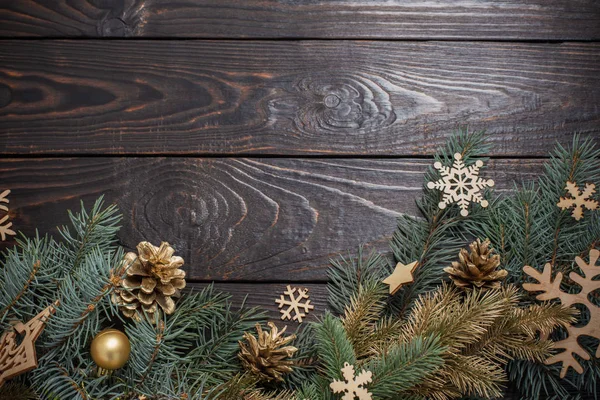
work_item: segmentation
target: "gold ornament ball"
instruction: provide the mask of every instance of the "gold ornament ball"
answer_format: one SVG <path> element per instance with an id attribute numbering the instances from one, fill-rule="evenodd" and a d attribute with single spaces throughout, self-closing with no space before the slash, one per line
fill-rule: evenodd
<path id="1" fill-rule="evenodd" d="M 123 332 L 110 328 L 102 331 L 93 339 L 90 350 L 92 359 L 101 368 L 107 370 L 113 370 L 118 369 L 124 366 L 129 358 L 131 349 L 128 337 Z"/>

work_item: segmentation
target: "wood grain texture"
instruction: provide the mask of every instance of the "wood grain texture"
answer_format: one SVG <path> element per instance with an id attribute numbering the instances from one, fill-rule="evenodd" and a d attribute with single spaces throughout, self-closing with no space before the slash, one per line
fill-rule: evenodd
<path id="1" fill-rule="evenodd" d="M 140 241 L 147 240 L 157 244 L 162 240 L 169 241 L 186 261 L 185 267 L 191 280 L 244 281 L 325 281 L 329 260 L 341 253 L 355 253 L 358 246 L 363 243 L 382 251 L 388 251 L 388 240 L 395 228 L 396 218 L 402 213 L 417 215 L 415 199 L 421 195 L 423 175 L 432 161 L 411 159 L 266 159 L 149 157 L 141 158 L 94 157 L 90 158 L 0 159 L 0 183 L 12 190 L 10 215 L 14 229 L 32 235 L 37 227 L 42 232 L 55 232 L 54 227 L 67 223 L 66 209 L 78 210 L 80 199 L 90 206 L 100 194 L 105 194 L 107 201 L 116 203 L 125 216 L 119 236 L 122 245 L 131 249 Z M 483 175 L 494 179 L 499 192 L 512 188 L 514 179 L 530 179 L 540 172 L 542 160 L 492 160 Z"/>
<path id="2" fill-rule="evenodd" d="M 210 41 L 0 41 L 0 153 L 5 154 L 238 154 L 286 154 L 403 155 L 432 154 L 458 126 L 468 125 L 473 129 L 487 129 L 496 155 L 545 156 L 557 141 L 569 143 L 574 132 L 600 138 L 600 44 L 500 44 L 494 43 L 303 41 L 298 42 Z"/>
<path id="3" fill-rule="evenodd" d="M 457 2 L 406 0 L 381 1 L 347 0 L 217 0 L 190 0 L 177 2 L 166 0 L 21 0 L 17 1 L 5 0 L 1 3 L 0 22 L 0 35 L 7 37 L 182 37 L 209 38 L 335 38 L 436 39 L 557 40 L 591 40 L 600 38 L 600 5 L 595 0 L 515 0 L 491 1 L 469 0 Z"/>

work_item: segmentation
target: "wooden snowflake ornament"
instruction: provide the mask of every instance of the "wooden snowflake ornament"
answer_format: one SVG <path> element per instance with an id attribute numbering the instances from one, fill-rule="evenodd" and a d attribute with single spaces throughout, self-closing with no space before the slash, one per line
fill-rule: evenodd
<path id="1" fill-rule="evenodd" d="M 360 400 L 372 400 L 372 395 L 363 386 L 372 381 L 372 373 L 369 371 L 362 371 L 357 375 L 355 376 L 354 366 L 346 362 L 341 370 L 345 381 L 335 380 L 329 385 L 333 393 L 345 393 L 341 400 L 353 400 L 357 398 Z"/>
<path id="2" fill-rule="evenodd" d="M 36 368 L 38 366 L 35 348 L 35 342 L 42 332 L 45 326 L 47 320 L 55 311 L 55 306 L 49 306 L 25 324 L 21 322 L 16 323 L 13 327 L 5 332 L 0 339 L 0 386 L 2 386 L 6 380 Z M 17 337 L 21 337 L 20 341 Z"/>
<path id="3" fill-rule="evenodd" d="M 488 201 L 482 198 L 481 190 L 485 188 L 494 186 L 494 181 L 490 179 L 486 180 L 479 177 L 479 171 L 483 164 L 482 160 L 477 160 L 475 164 L 467 167 L 462 160 L 462 156 L 459 152 L 453 155 L 455 160 L 452 167 L 443 166 L 439 161 L 434 163 L 434 168 L 440 172 L 442 178 L 434 182 L 428 182 L 427 187 L 430 189 L 437 189 L 443 192 L 443 199 L 438 205 L 440 209 L 445 209 L 448 204 L 457 203 L 461 209 L 461 216 L 468 216 L 468 207 L 471 202 L 478 203 L 484 208 L 488 206 Z"/>
<path id="4" fill-rule="evenodd" d="M 573 208 L 572 214 L 573 218 L 578 221 L 583 218 L 583 209 L 594 210 L 598 209 L 598 201 L 591 199 L 591 197 L 595 191 L 595 185 L 590 183 L 586 183 L 584 189 L 580 192 L 578 185 L 573 182 L 567 182 L 565 189 L 571 197 L 561 197 L 557 206 L 564 210 L 571 208 Z"/>
<path id="5" fill-rule="evenodd" d="M 418 260 L 406 265 L 400 262 L 398 262 L 393 273 L 382 281 L 385 284 L 389 284 L 389 290 L 391 295 L 394 295 L 404 284 L 413 282 L 414 280 L 413 274 L 418 265 Z"/>
<path id="6" fill-rule="evenodd" d="M 8 214 L 4 216 L 5 217 L 0 218 L 0 240 L 5 241 L 8 234 L 13 236 L 17 234 L 11 229 L 12 222 L 8 222 L 9 216 Z M 0 210 L 4 211 L 8 213 L 9 209 L 7 205 L 1 204 L 3 203 L 8 204 L 9 202 L 8 195 L 12 192 L 8 189 L 0 193 Z"/>
<path id="7" fill-rule="evenodd" d="M 310 304 L 308 289 L 291 288 L 288 284 L 284 295 L 280 295 L 280 298 L 274 301 L 279 305 L 282 320 L 294 320 L 300 323 L 309 311 L 314 309 L 314 306 Z M 298 296 L 294 296 L 296 291 L 298 292 Z M 289 299 L 289 300 L 284 297 L 285 294 Z M 283 309 L 284 305 L 288 308 Z M 300 311 L 301 307 L 304 311 Z M 292 311 L 294 314 L 292 317 Z"/>
<path id="8" fill-rule="evenodd" d="M 562 362 L 561 379 L 565 376 L 570 366 L 579 374 L 583 374 L 583 368 L 574 355 L 578 356 L 585 360 L 589 360 L 590 356 L 587 352 L 578 342 L 579 336 L 585 335 L 600 339 L 600 308 L 592 303 L 587 296 L 600 288 L 600 280 L 592 280 L 595 276 L 600 275 L 600 265 L 595 265 L 600 257 L 600 251 L 594 249 L 589 252 L 589 264 L 580 257 L 576 257 L 575 261 L 583 273 L 583 277 L 575 272 L 569 273 L 569 278 L 581 286 L 582 290 L 575 294 L 568 293 L 561 291 L 560 286 L 563 276 L 561 272 L 556 273 L 556 278 L 552 281 L 552 265 L 547 262 L 542 273 L 529 266 L 525 266 L 523 270 L 528 275 L 540 282 L 523 284 L 524 289 L 531 292 L 543 292 L 535 297 L 539 300 L 549 300 L 558 298 L 564 306 L 579 304 L 586 306 L 589 310 L 590 318 L 587 324 L 579 327 L 571 325 L 567 327 L 568 337 L 555 343 L 553 347 L 565 350 L 546 359 L 546 365 Z M 595 357 L 600 359 L 600 344 L 596 351 Z"/>

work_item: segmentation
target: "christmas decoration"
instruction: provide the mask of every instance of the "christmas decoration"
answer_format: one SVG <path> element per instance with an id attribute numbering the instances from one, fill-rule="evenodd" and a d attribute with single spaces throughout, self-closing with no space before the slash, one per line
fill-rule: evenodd
<path id="1" fill-rule="evenodd" d="M 185 271 L 179 268 L 183 265 L 184 261 L 180 256 L 173 256 L 175 250 L 166 242 L 161 243 L 159 248 L 147 242 L 140 242 L 137 247 L 139 255 L 130 252 L 125 255 L 122 265 L 126 272 L 126 277 L 121 281 L 112 298 L 114 303 L 118 305 L 125 316 L 138 320 L 145 314 L 150 321 L 155 321 L 154 314 L 161 311 L 167 314 L 172 314 L 175 310 L 175 303 L 171 297 L 180 297 L 180 289 L 185 288 Z"/>
<path id="2" fill-rule="evenodd" d="M 555 343 L 555 348 L 565 350 L 546 359 L 546 364 L 551 364 L 562 362 L 561 379 L 565 376 L 570 366 L 581 375 L 585 371 L 575 355 L 589 361 L 591 355 L 578 343 L 578 338 L 584 335 L 600 339 L 600 307 L 591 302 L 589 298 L 595 290 L 600 289 L 600 281 L 593 279 L 600 274 L 600 265 L 595 265 L 600 257 L 600 251 L 593 249 L 589 253 L 589 264 L 580 257 L 575 258 L 576 263 L 582 271 L 583 276 L 574 272 L 569 273 L 569 278 L 581 287 L 581 291 L 577 293 L 569 293 L 562 291 L 560 286 L 564 275 L 559 271 L 553 281 L 552 276 L 552 264 L 546 262 L 542 274 L 530 266 L 525 266 L 523 271 L 540 283 L 523 283 L 523 289 L 532 292 L 542 292 L 535 297 L 540 300 L 560 299 L 561 303 L 567 307 L 576 304 L 584 305 L 589 310 L 590 318 L 585 326 L 575 326 L 571 325 L 567 326 L 568 337 Z M 600 358 L 600 347 L 598 345 L 595 356 Z"/>
<path id="3" fill-rule="evenodd" d="M 499 288 L 503 279 L 508 275 L 507 271 L 502 269 L 498 270 L 497 268 L 500 264 L 500 255 L 494 254 L 494 250 L 490 246 L 490 241 L 486 239 L 483 243 L 478 239 L 470 244 L 470 253 L 464 248 L 460 250 L 459 257 L 459 261 L 453 262 L 451 267 L 444 268 L 444 271 L 448 273 L 452 281 L 457 287 L 466 288 L 471 288 L 475 287 L 484 289 L 495 288 Z"/>
<path id="4" fill-rule="evenodd" d="M 400 262 L 398 262 L 392 274 L 384 279 L 382 282 L 385 284 L 389 285 L 389 291 L 391 295 L 394 295 L 404 284 L 409 283 L 414 281 L 413 274 L 416 269 L 418 265 L 418 261 L 415 261 L 406 265 Z"/>
<path id="5" fill-rule="evenodd" d="M 116 239 L 120 218 L 114 206 L 104 207 L 100 199 L 91 210 L 69 213 L 71 224 L 60 228 L 60 237 L 22 237 L 2 255 L 0 274 L 0 328 L 11 329 L 8 321 L 29 320 L 40 310 L 37 304 L 49 304 L 58 297 L 62 300 L 38 340 L 38 367 L 22 375 L 17 381 L 44 399 L 177 398 L 282 400 L 338 398 L 358 398 L 361 388 L 374 399 L 458 399 L 466 396 L 486 399 L 499 398 L 509 382 L 523 398 L 598 397 L 600 366 L 595 358 L 569 353 L 567 363 L 575 356 L 584 374 L 577 374 L 571 367 L 561 380 L 559 365 L 543 365 L 551 359 L 554 342 L 564 340 L 563 332 L 577 321 L 577 328 L 599 325 L 589 311 L 575 317 L 575 309 L 556 302 L 533 303 L 522 286 L 523 265 L 543 265 L 550 256 L 554 267 L 570 273 L 575 255 L 591 255 L 581 268 L 596 271 L 598 263 L 590 249 L 597 248 L 600 236 L 600 215 L 593 213 L 578 221 L 560 216 L 564 213 L 555 205 L 567 181 L 600 183 L 600 155 L 591 142 L 575 138 L 572 147 L 557 146 L 536 183 L 526 184 L 490 202 L 487 208 L 459 217 L 461 209 L 439 210 L 440 192 L 427 189 L 417 203 L 422 216 L 400 215 L 391 242 L 392 254 L 363 256 L 335 259 L 328 273 L 328 309 L 314 323 L 297 330 L 293 356 L 283 333 L 270 328 L 254 331 L 256 324 L 265 324 L 266 313 L 258 308 L 237 307 L 228 295 L 215 291 L 211 285 L 182 297 L 169 315 L 157 303 L 154 321 L 122 319 L 123 330 L 131 342 L 130 359 L 108 379 L 99 379 L 91 372 L 98 367 L 88 354 L 93 336 L 107 323 L 117 322 L 111 298 L 125 308 L 122 292 L 139 293 L 147 276 L 127 275 L 126 270 L 139 261 L 138 269 L 149 268 L 149 257 L 125 256 Z M 452 269 L 467 273 L 469 264 L 478 265 L 475 276 L 495 263 L 494 247 L 502 263 L 493 270 L 505 269 L 509 274 L 499 283 L 464 290 L 444 281 L 447 266 L 471 238 L 490 238 L 486 253 L 479 248 L 476 257 L 464 249 L 470 261 Z M 491 152 L 482 134 L 458 134 L 435 157 L 444 161 L 458 153 L 468 166 L 472 159 Z M 419 270 L 411 284 L 389 297 L 390 287 L 381 283 L 389 277 L 390 267 L 409 260 L 416 260 Z M 306 292 L 289 287 L 278 302 L 290 320 L 303 318 L 311 308 Z M 576 342 L 590 354 L 597 350 L 597 338 L 580 333 Z M 559 291 L 576 295 L 583 289 L 574 279 L 561 279 Z M 140 285 L 126 288 L 122 283 L 122 277 L 135 279 Z M 585 277 L 586 285 L 592 286 L 597 278 L 575 271 Z M 262 339 L 274 339 L 272 348 L 260 345 Z M 371 381 L 358 385 L 367 372 L 371 373 Z M 587 299 L 595 304 L 596 289 Z M 277 380 L 274 365 L 285 381 Z M 143 316 L 142 304 L 133 307 Z M 339 393 L 332 393 L 332 381 Z"/>
<path id="6" fill-rule="evenodd" d="M 92 358 L 99 368 L 99 374 L 104 374 L 108 371 L 116 370 L 124 366 L 129 359 L 131 348 L 130 342 L 127 336 L 122 332 L 118 330 L 109 328 L 102 331 L 96 335 L 92 341 L 90 348 L 90 353 Z"/>
<path id="7" fill-rule="evenodd" d="M 485 188 L 494 186 L 494 180 L 484 180 L 479 177 L 479 170 L 483 165 L 482 160 L 477 160 L 475 164 L 467 167 L 462 160 L 462 155 L 459 153 L 455 153 L 452 167 L 443 166 L 439 161 L 434 163 L 434 168 L 438 170 L 443 177 L 436 182 L 428 182 L 427 187 L 430 189 L 436 189 L 443 192 L 443 199 L 438 205 L 440 209 L 445 209 L 448 204 L 457 203 L 461 209 L 461 216 L 468 216 L 468 207 L 470 202 L 478 203 L 484 208 L 488 206 L 488 201 L 482 198 L 481 190 Z"/>
<path id="8" fill-rule="evenodd" d="M 252 334 L 245 331 L 244 336 L 246 343 L 239 341 L 240 350 L 239 357 L 245 369 L 257 377 L 262 381 L 268 382 L 277 381 L 283 381 L 283 375 L 292 372 L 293 361 L 289 359 L 299 350 L 295 347 L 286 345 L 296 339 L 295 335 L 284 337 L 285 327 L 280 331 L 272 322 L 267 322 L 271 331 L 263 331 L 260 324 L 256 324 L 258 339 Z"/>
<path id="9" fill-rule="evenodd" d="M 329 385 L 333 393 L 346 393 L 342 397 L 343 400 L 353 400 L 357 398 L 360 400 L 372 400 L 372 395 L 363 386 L 371 382 L 372 382 L 372 373 L 369 371 L 362 371 L 357 375 L 355 377 L 355 371 L 354 366 L 349 364 L 346 362 L 341 370 L 345 381 L 335 380 Z"/>
<path id="10" fill-rule="evenodd" d="M 591 197 L 595 191 L 595 184 L 586 183 L 584 189 L 580 191 L 577 184 L 572 182 L 567 182 L 565 189 L 567 190 L 571 197 L 561 197 L 557 206 L 564 210 L 571 208 L 573 208 L 572 215 L 577 221 L 581 220 L 584 216 L 583 209 L 594 210 L 598 209 L 598 201 L 592 199 Z"/>
<path id="11" fill-rule="evenodd" d="M 121 218 L 114 205 L 105 206 L 101 197 L 91 208 L 68 212 L 69 223 L 59 228 L 60 235 L 54 238 L 47 236 L 22 237 L 0 256 L 0 330 L 12 329 L 8 323 L 14 320 L 30 320 L 39 304 L 50 303 L 59 297 L 61 303 L 46 325 L 44 332 L 38 339 L 38 367 L 19 377 L 18 381 L 32 390 L 42 399 L 136 399 L 142 395 L 150 399 L 180 399 L 184 397 L 220 400 L 236 398 L 240 395 L 255 399 L 292 400 L 282 389 L 271 396 L 273 389 L 264 389 L 251 374 L 246 374 L 238 356 L 239 341 L 243 339 L 243 333 L 253 329 L 256 323 L 266 323 L 264 310 L 233 304 L 230 296 L 216 290 L 210 285 L 190 293 L 180 299 L 173 314 L 163 313 L 157 324 L 143 318 L 137 321 L 127 318 L 119 322 L 111 298 L 114 290 L 125 290 L 119 284 L 125 274 L 123 262 L 125 253 L 118 245 L 117 235 Z M 107 323 L 123 323 L 122 330 L 131 341 L 130 358 L 122 368 L 112 371 L 112 379 L 97 379 L 98 366 L 89 354 L 93 338 Z"/>
<path id="12" fill-rule="evenodd" d="M 26 323 L 18 322 L 5 332 L 0 339 L 0 387 L 4 384 L 6 380 L 31 370 L 37 368 L 38 364 L 35 347 L 35 343 L 42 332 L 50 315 L 55 312 L 54 306 L 49 306 Z"/>
<path id="13" fill-rule="evenodd" d="M 5 241 L 8 234 L 9 235 L 17 235 L 11 228 L 12 226 L 12 222 L 8 222 L 9 216 L 8 214 L 0 218 L 0 241 Z M 11 191 L 7 189 L 0 194 L 0 203 L 4 203 L 9 204 L 8 196 Z M 0 204 L 0 210 L 8 213 L 9 210 L 7 206 Z"/>
<path id="14" fill-rule="evenodd" d="M 310 304 L 308 289 L 291 288 L 289 284 L 284 292 L 284 295 L 280 295 L 280 298 L 274 301 L 279 305 L 282 320 L 294 320 L 300 323 L 309 311 L 314 309 L 314 306 Z M 295 291 L 299 292 L 297 296 L 295 296 Z M 289 299 L 288 301 L 284 296 L 285 294 Z M 285 309 L 283 309 L 284 306 L 289 306 Z M 303 307 L 304 311 L 299 310 Z M 295 314 L 292 316 L 292 312 Z"/>

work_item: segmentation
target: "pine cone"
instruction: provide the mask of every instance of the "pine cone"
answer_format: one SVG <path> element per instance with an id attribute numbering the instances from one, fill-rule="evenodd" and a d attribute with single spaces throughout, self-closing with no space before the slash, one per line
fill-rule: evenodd
<path id="1" fill-rule="evenodd" d="M 507 276 L 508 272 L 502 269 L 497 269 L 500 263 L 500 256 L 492 253 L 495 251 L 490 247 L 490 241 L 486 239 L 483 243 L 479 239 L 470 244 L 470 254 L 465 248 L 461 249 L 459 256 L 460 261 L 452 263 L 452 267 L 447 267 L 443 270 L 448 273 L 456 286 L 463 288 L 473 288 L 473 287 L 485 289 L 499 288 L 503 279 Z"/>
<path id="2" fill-rule="evenodd" d="M 127 253 L 124 257 L 122 265 L 126 270 L 126 277 L 120 281 L 118 288 L 113 291 L 113 303 L 118 304 L 125 316 L 139 321 L 145 312 L 150 321 L 154 321 L 154 314 L 161 311 L 167 314 L 172 314 L 175 310 L 175 304 L 172 297 L 180 297 L 180 289 L 185 288 L 185 271 L 179 268 L 183 265 L 184 261 L 180 256 L 173 256 L 174 250 L 167 242 L 163 242 L 157 247 L 148 242 L 140 242 L 137 247 L 138 255 L 132 252 Z"/>
<path id="3" fill-rule="evenodd" d="M 277 327 L 271 322 L 267 322 L 270 328 L 270 332 L 262 330 L 260 324 L 256 324 L 256 329 L 258 333 L 258 339 L 253 335 L 247 332 L 244 333 L 244 338 L 248 343 L 239 342 L 240 350 L 238 355 L 245 369 L 255 375 L 263 382 L 283 381 L 283 375 L 292 371 L 293 361 L 288 360 L 298 349 L 292 346 L 285 346 L 290 342 L 294 340 L 297 336 L 293 335 L 285 337 L 282 336 L 287 328 L 283 328 L 279 333 Z"/>

